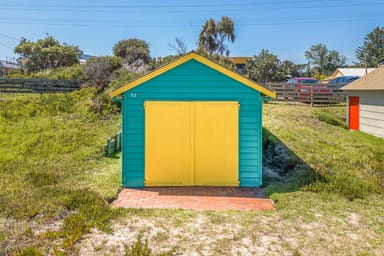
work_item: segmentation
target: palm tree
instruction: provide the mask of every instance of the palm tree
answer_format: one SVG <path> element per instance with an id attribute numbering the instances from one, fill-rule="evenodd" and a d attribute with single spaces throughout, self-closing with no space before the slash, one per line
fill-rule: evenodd
<path id="1" fill-rule="evenodd" d="M 210 54 L 214 54 L 214 53 L 222 55 L 225 53 L 228 57 L 229 51 L 227 46 L 225 43 L 227 40 L 233 43 L 235 39 L 234 30 L 234 24 L 232 20 L 228 17 L 224 16 L 221 20 L 217 22 L 211 18 L 205 22 L 199 35 L 199 40 L 198 49 L 207 51 Z"/>
<path id="2" fill-rule="evenodd" d="M 232 44 L 235 40 L 234 29 L 234 24 L 232 20 L 228 17 L 226 16 L 225 15 L 217 25 L 216 28 L 217 33 L 218 31 L 218 46 L 217 53 L 221 55 L 225 52 L 227 56 L 229 55 L 229 51 L 227 47 L 228 46 L 223 43 L 227 40 L 231 42 Z"/>

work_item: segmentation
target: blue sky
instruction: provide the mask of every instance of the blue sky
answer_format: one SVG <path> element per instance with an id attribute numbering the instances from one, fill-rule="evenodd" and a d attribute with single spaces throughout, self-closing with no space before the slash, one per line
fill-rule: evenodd
<path id="1" fill-rule="evenodd" d="M 264 48 L 275 54 L 282 60 L 290 60 L 296 63 L 306 63 L 304 52 L 313 45 L 323 43 L 330 49 L 338 51 L 347 57 L 349 62 L 356 60 L 354 52 L 363 42 L 364 37 L 376 27 L 384 27 L 384 0 L 378 0 L 250 0 L 214 0 L 208 1 L 196 0 L 192 2 L 171 0 L 155 1 L 136 0 L 132 1 L 113 0 L 107 1 L 96 0 L 92 1 L 78 0 L 57 1 L 39 0 L 0 0 L 0 59 L 15 56 L 13 50 L 21 36 L 33 41 L 45 37 L 47 33 L 62 42 L 79 46 L 85 53 L 93 55 L 111 55 L 114 44 L 122 39 L 139 38 L 149 42 L 152 57 L 164 56 L 175 53 L 167 45 L 174 42 L 176 37 L 183 37 L 189 50 L 195 49 L 198 35 L 204 22 L 210 18 L 219 19 L 223 16 L 229 16 L 235 23 L 236 42 L 229 45 L 230 56 L 251 56 L 259 53 Z"/>

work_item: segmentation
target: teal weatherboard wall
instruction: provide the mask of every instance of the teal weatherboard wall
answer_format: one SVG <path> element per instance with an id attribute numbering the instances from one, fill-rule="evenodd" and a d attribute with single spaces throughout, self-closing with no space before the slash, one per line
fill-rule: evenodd
<path id="1" fill-rule="evenodd" d="M 122 182 L 124 187 L 144 187 L 145 153 L 145 118 L 144 101 L 236 101 L 240 102 L 239 117 L 239 179 L 241 187 L 262 186 L 262 93 L 192 58 L 185 62 L 122 93 L 122 113 L 123 117 L 122 126 L 123 131 L 122 146 L 123 155 L 122 164 Z"/>

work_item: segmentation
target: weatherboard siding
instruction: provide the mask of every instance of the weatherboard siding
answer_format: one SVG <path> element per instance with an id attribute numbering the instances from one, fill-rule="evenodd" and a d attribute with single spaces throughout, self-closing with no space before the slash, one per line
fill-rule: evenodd
<path id="1" fill-rule="evenodd" d="M 349 91 L 348 94 L 350 96 L 358 96 L 360 101 L 359 107 L 360 115 L 359 114 L 360 131 L 375 135 L 375 136 L 384 137 L 384 91 Z"/>
<path id="2" fill-rule="evenodd" d="M 123 185 L 126 187 L 144 187 L 145 153 L 145 123 L 144 118 L 145 114 L 144 105 L 144 101 L 236 101 L 240 103 L 239 116 L 239 176 L 240 186 L 258 186 L 262 185 L 262 172 L 261 121 L 262 104 L 259 92 L 200 63 L 194 60 L 191 60 L 132 89 L 124 92 L 123 109 L 123 127 L 125 136 L 123 138 Z"/>

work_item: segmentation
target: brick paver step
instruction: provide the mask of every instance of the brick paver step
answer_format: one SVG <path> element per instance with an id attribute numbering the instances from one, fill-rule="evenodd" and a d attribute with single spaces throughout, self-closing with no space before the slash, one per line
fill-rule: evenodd
<path id="1" fill-rule="evenodd" d="M 115 207 L 132 208 L 167 208 L 193 210 L 273 210 L 273 201 L 267 198 L 263 198 L 262 193 L 260 188 L 221 187 L 148 187 L 144 188 L 127 188 L 122 190 L 117 199 L 111 204 Z"/>

